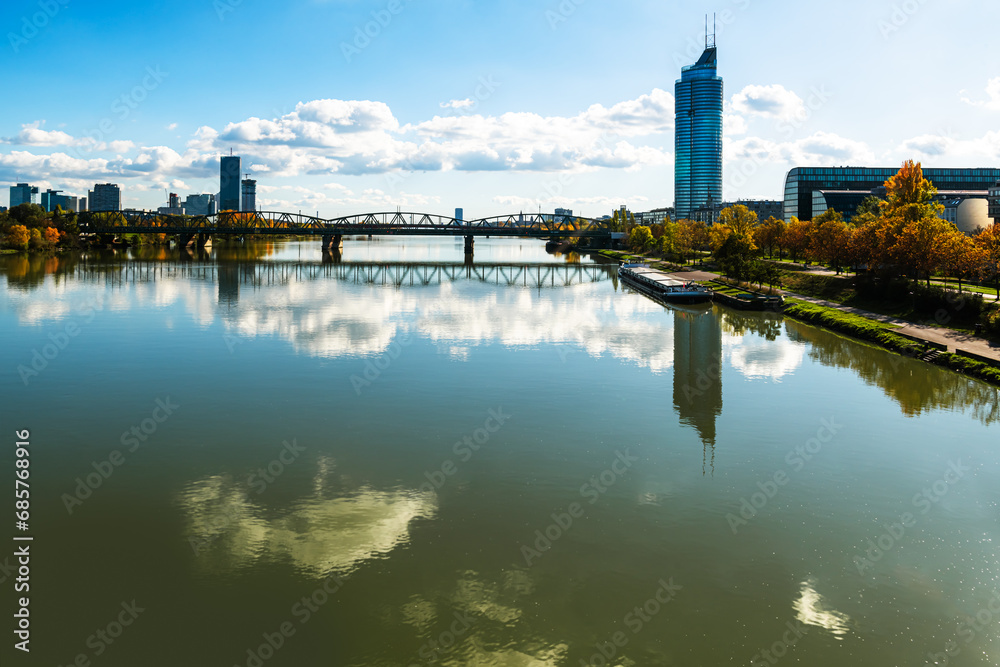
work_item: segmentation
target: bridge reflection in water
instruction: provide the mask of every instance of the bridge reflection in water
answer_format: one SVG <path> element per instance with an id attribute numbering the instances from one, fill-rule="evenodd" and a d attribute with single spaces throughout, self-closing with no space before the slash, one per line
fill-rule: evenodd
<path id="1" fill-rule="evenodd" d="M 603 264 L 531 263 L 477 263 L 473 264 L 392 262 L 344 262 L 336 264 L 279 261 L 183 264 L 131 260 L 118 265 L 81 263 L 75 267 L 75 277 L 84 282 L 103 283 L 111 287 L 162 280 L 184 280 L 218 283 L 220 296 L 226 293 L 226 300 L 238 299 L 239 286 L 263 287 L 282 286 L 294 282 L 334 280 L 358 284 L 402 287 L 439 285 L 452 282 L 466 281 L 505 286 L 531 287 L 537 289 L 570 287 L 582 284 L 612 281 L 617 279 L 616 266 Z"/>

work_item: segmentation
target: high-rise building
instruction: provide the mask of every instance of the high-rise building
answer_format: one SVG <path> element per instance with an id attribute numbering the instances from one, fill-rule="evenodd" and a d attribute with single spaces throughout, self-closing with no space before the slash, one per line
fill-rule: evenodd
<path id="1" fill-rule="evenodd" d="M 10 187 L 10 199 L 9 203 L 10 209 L 24 203 L 37 203 L 37 197 L 39 190 L 37 186 L 32 186 L 26 183 L 20 183 Z"/>
<path id="2" fill-rule="evenodd" d="M 240 190 L 241 158 L 237 156 L 222 156 L 220 164 L 220 188 L 218 204 L 220 211 L 240 211 Z"/>
<path id="3" fill-rule="evenodd" d="M 464 209 L 462 208 L 456 208 L 455 211 L 455 219 L 461 222 L 464 221 Z"/>
<path id="4" fill-rule="evenodd" d="M 186 214 L 193 216 L 206 216 L 216 214 L 216 199 L 214 194 L 203 194 L 193 195 L 186 196 L 183 206 Z"/>
<path id="5" fill-rule="evenodd" d="M 165 207 L 159 207 L 157 211 L 159 215 L 182 215 L 186 212 L 181 204 L 180 197 L 175 193 L 169 193 L 168 198 L 168 205 Z"/>
<path id="6" fill-rule="evenodd" d="M 121 191 L 117 184 L 105 183 L 107 184 L 95 184 L 94 189 L 88 193 L 88 200 L 89 210 L 94 212 L 107 211 L 121 211 Z"/>
<path id="7" fill-rule="evenodd" d="M 690 219 L 694 210 L 699 208 L 713 210 L 722 200 L 722 151 L 723 79 L 717 75 L 717 53 L 714 36 L 706 36 L 706 48 L 696 64 L 682 68 L 682 76 L 675 84 L 675 212 L 678 219 Z"/>
<path id="8" fill-rule="evenodd" d="M 63 191 L 48 189 L 41 194 L 41 206 L 48 212 L 52 212 L 56 207 L 60 205 L 59 199 L 61 198 L 59 194 Z"/>
<path id="9" fill-rule="evenodd" d="M 80 212 L 86 209 L 86 199 L 80 198 L 75 196 L 59 194 L 63 191 L 48 189 L 41 196 L 41 204 L 47 212 L 52 212 L 59 208 L 66 212 Z"/>
<path id="10" fill-rule="evenodd" d="M 242 192 L 241 211 L 256 211 L 256 180 L 247 178 L 242 181 Z"/>

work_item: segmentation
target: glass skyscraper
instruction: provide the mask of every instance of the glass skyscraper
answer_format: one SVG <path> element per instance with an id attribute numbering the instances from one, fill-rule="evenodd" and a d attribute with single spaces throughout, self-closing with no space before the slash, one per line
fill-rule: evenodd
<path id="1" fill-rule="evenodd" d="M 239 211 L 241 207 L 241 161 L 239 156 L 222 156 L 220 163 L 220 192 L 217 199 L 219 211 Z"/>
<path id="2" fill-rule="evenodd" d="M 722 202 L 722 151 L 723 79 L 717 75 L 717 51 L 714 44 L 709 44 L 697 63 L 682 69 L 682 76 L 675 84 L 675 219 L 691 219 L 695 209 L 716 207 Z"/>

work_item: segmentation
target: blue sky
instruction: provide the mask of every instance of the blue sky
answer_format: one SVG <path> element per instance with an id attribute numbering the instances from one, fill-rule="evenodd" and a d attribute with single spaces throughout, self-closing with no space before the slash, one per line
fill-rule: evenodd
<path id="1" fill-rule="evenodd" d="M 935 167 L 997 166 L 1000 161 L 1000 53 L 995 36 L 1000 6 L 968 0 L 844 1 L 836 3 L 781 3 L 758 0 L 695 2 L 571 0 L 494 2 L 397 0 L 204 0 L 145 4 L 75 0 L 6 1 L 2 55 L 7 104 L 0 105 L 0 187 L 21 181 L 83 195 L 96 182 L 119 182 L 126 206 L 150 208 L 165 204 L 165 190 L 186 194 L 218 191 L 218 157 L 232 148 L 258 181 L 258 198 L 265 209 L 317 212 L 326 216 L 395 209 L 445 213 L 464 206 L 468 218 L 564 205 L 584 215 L 603 215 L 621 203 L 641 211 L 673 204 L 673 85 L 681 67 L 700 55 L 706 11 L 718 13 L 719 74 L 724 78 L 726 99 L 725 198 L 781 198 L 785 172 L 795 165 L 892 166 L 909 157 Z"/>

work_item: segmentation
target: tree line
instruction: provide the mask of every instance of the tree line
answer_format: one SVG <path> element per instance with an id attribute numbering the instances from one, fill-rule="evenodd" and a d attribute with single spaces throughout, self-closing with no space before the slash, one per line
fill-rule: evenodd
<path id="1" fill-rule="evenodd" d="M 829 266 L 838 273 L 846 269 L 864 272 L 869 277 L 893 279 L 900 277 L 913 281 L 926 280 L 928 287 L 933 274 L 944 274 L 962 281 L 973 280 L 994 284 L 1000 297 L 1000 229 L 995 223 L 969 236 L 942 218 L 943 206 L 933 200 L 938 191 L 923 175 L 920 163 L 909 160 L 885 183 L 886 197 L 882 199 L 872 196 L 862 202 L 852 220 L 847 223 L 840 212 L 830 209 L 808 221 L 792 217 L 788 223 L 773 217 L 759 222 L 756 214 L 743 205 L 730 206 L 722 211 L 718 222 L 712 225 L 688 220 L 674 222 L 667 218 L 660 224 L 630 227 L 626 239 L 629 249 L 638 252 L 657 252 L 668 258 L 686 259 L 710 251 L 725 274 L 738 280 L 773 283 L 781 278 L 773 264 L 760 261 L 764 256 L 811 261 Z"/>

